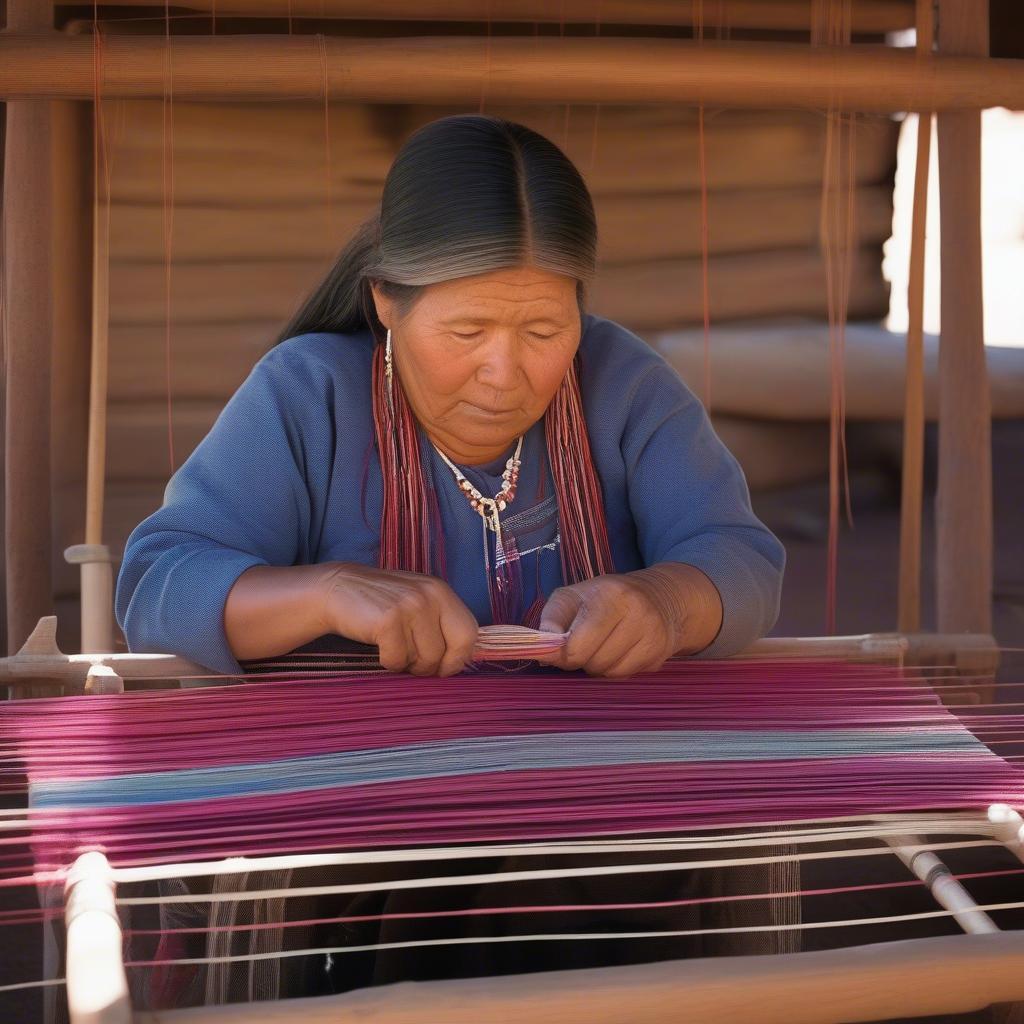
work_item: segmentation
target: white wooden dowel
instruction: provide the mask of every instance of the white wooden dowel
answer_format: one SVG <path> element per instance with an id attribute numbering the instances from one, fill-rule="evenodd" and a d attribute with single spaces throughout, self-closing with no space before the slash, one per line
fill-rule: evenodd
<path id="1" fill-rule="evenodd" d="M 886 837 L 886 842 L 897 856 L 913 874 L 928 886 L 937 903 L 949 911 L 966 934 L 991 934 L 1000 930 L 987 913 L 979 909 L 971 896 L 940 859 L 931 851 L 919 848 L 923 841 L 921 837 L 909 835 Z"/>
<path id="2" fill-rule="evenodd" d="M 996 836 L 1013 853 L 1024 862 L 1024 819 L 1019 812 L 1005 804 L 992 804 L 988 809 L 987 815 L 990 822 L 997 826 Z"/>
<path id="3" fill-rule="evenodd" d="M 66 882 L 65 918 L 67 933 L 66 975 L 68 1006 L 71 1024 L 131 1024 L 132 1018 L 122 951 L 122 934 L 115 903 L 112 869 L 103 854 L 93 851 L 78 857 Z"/>
<path id="4" fill-rule="evenodd" d="M 113 567 L 109 547 L 98 543 L 74 545 L 65 549 L 64 556 L 67 563 L 80 565 L 81 625 L 81 650 L 88 653 L 109 652 L 113 647 Z"/>

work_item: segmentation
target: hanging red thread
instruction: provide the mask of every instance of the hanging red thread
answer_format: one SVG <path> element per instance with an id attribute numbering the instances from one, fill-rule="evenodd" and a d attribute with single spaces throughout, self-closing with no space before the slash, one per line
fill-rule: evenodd
<path id="1" fill-rule="evenodd" d="M 325 224 L 328 238 L 328 247 L 333 249 L 332 210 L 332 160 L 330 136 L 329 91 L 328 66 L 325 34 L 317 33 L 316 37 L 320 57 L 324 103 L 325 178 L 326 212 Z"/>
<path id="2" fill-rule="evenodd" d="M 383 479 L 383 503 L 379 567 L 428 574 L 433 572 L 431 553 L 431 533 L 428 513 L 427 488 L 421 461 L 417 427 L 403 390 L 396 379 L 390 401 L 386 381 L 383 346 L 378 344 L 374 353 L 372 372 L 373 408 L 374 425 Z"/>
<path id="3" fill-rule="evenodd" d="M 486 0 L 486 33 L 485 56 L 485 69 L 481 85 L 481 93 L 478 113 L 484 114 L 486 90 L 491 70 L 491 27 L 490 0 Z"/>
<path id="4" fill-rule="evenodd" d="M 174 198 L 173 127 L 173 71 L 171 58 L 170 9 L 169 0 L 165 0 L 165 74 L 166 88 L 162 103 L 162 214 L 165 266 L 165 358 L 169 468 L 171 476 L 175 471 L 175 461 L 173 435 L 172 385 L 171 368 L 171 300 Z"/>
<path id="5" fill-rule="evenodd" d="M 575 360 L 544 417 L 548 455 L 559 509 L 561 538 L 560 549 L 565 583 L 574 583 L 614 571 L 604 512 L 604 502 L 592 456 L 582 404 L 577 364 Z"/>
<path id="6" fill-rule="evenodd" d="M 829 454 L 829 520 L 826 579 L 826 631 L 833 635 L 836 630 L 840 483 L 845 485 L 847 520 L 852 524 L 845 432 L 845 387 L 844 376 L 845 328 L 851 282 L 854 217 L 854 192 L 853 121 L 830 107 L 827 112 L 820 222 L 829 328 L 830 405 Z M 852 35 L 852 13 L 848 0 L 816 0 L 812 18 L 811 39 L 815 45 L 849 45 Z M 845 217 L 841 201 L 844 187 L 846 191 Z"/>
<path id="7" fill-rule="evenodd" d="M 708 413 L 711 408 L 711 368 L 710 323 L 709 261 L 708 182 L 706 158 L 705 109 L 702 101 L 698 108 L 698 165 L 700 184 L 700 222 L 703 342 L 703 401 Z M 694 20 L 696 37 L 699 43 L 703 43 L 704 35 L 703 0 L 695 0 Z"/>

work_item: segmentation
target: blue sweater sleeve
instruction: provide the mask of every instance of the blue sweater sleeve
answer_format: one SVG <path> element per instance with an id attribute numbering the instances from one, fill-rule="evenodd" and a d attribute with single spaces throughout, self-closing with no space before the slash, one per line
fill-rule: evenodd
<path id="1" fill-rule="evenodd" d="M 312 406 L 323 381 L 310 380 L 316 364 L 294 359 L 288 341 L 266 353 L 225 406 L 212 428 L 167 484 L 162 506 L 137 526 L 129 536 L 117 580 L 115 610 L 131 651 L 173 653 L 225 674 L 241 671 L 226 639 L 222 614 L 227 594 L 241 573 L 256 564 L 290 565 L 296 562 L 301 537 L 308 535 L 310 503 L 303 462 L 309 440 L 297 419 L 305 403 L 294 398 L 303 394 Z"/>
<path id="2" fill-rule="evenodd" d="M 723 623 L 715 640 L 699 656 L 722 657 L 738 652 L 769 631 L 777 619 L 785 557 L 784 547 L 752 511 L 748 488 L 740 466 L 716 434 L 703 405 L 668 365 L 658 358 L 648 365 L 635 384 L 622 446 L 627 472 L 629 499 L 644 563 L 683 562 L 701 569 L 717 587 L 723 604 Z"/>

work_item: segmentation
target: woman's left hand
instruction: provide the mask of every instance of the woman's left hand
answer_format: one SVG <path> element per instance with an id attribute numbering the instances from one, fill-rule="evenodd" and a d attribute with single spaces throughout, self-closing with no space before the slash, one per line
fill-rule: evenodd
<path id="1" fill-rule="evenodd" d="M 623 677 L 658 669 L 671 655 L 698 653 L 716 638 L 722 623 L 722 603 L 717 589 L 708 577 L 696 567 L 680 563 L 662 563 L 630 573 L 605 575 L 554 591 L 545 606 L 540 623 L 540 630 L 569 634 L 566 646 L 541 661 L 568 670 L 583 668 L 590 675 Z"/>

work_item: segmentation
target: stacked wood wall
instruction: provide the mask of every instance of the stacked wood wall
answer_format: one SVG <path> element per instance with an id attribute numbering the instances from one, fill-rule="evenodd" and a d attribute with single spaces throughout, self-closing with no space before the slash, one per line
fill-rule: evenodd
<path id="1" fill-rule="evenodd" d="M 246 105 L 118 101 L 105 104 L 111 161 L 110 380 L 106 540 L 118 556 L 132 527 L 160 504 L 170 470 L 168 386 L 175 466 L 181 464 L 306 293 L 320 280 L 355 227 L 372 212 L 394 153 L 413 128 L 454 109 L 331 104 L 326 145 L 323 103 Z M 590 307 L 644 335 L 701 321 L 700 190 L 696 111 L 684 108 L 578 107 L 512 108 L 487 105 L 487 111 L 529 124 L 559 144 L 582 171 L 595 198 L 600 234 L 600 267 Z M 712 111 L 706 118 L 706 159 L 709 194 L 711 319 L 716 322 L 798 316 L 819 320 L 827 314 L 818 236 L 825 121 L 811 113 Z M 853 264 L 850 318 L 881 317 L 887 308 L 887 287 L 881 276 L 881 242 L 889 235 L 897 124 L 884 116 L 858 118 L 856 157 L 858 247 Z M 84 501 L 66 486 L 58 509 L 57 548 L 82 540 Z M 70 597 L 77 588 L 76 569 L 58 568 L 57 593 Z"/>

